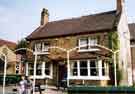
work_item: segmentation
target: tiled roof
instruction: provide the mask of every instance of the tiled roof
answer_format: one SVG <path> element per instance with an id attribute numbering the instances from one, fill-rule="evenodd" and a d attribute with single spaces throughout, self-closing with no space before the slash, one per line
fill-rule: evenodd
<path id="1" fill-rule="evenodd" d="M 6 40 L 0 39 L 0 46 L 6 45 L 7 46 L 11 49 L 15 49 L 16 45 L 16 43 Z"/>
<path id="2" fill-rule="evenodd" d="M 57 21 L 49 22 L 44 26 L 42 27 L 40 26 L 25 39 L 30 40 L 45 38 L 54 37 L 64 36 L 80 34 L 87 33 L 91 33 L 99 31 L 101 32 L 103 30 L 111 30 L 113 29 L 115 25 L 115 21 L 117 20 L 116 10 L 112 11 L 96 14 L 85 16 L 84 16 L 77 18 L 68 19 Z"/>

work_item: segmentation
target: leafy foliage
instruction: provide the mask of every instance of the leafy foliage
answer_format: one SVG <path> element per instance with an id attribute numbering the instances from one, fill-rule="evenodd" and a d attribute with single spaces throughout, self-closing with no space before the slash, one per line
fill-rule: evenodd
<path id="1" fill-rule="evenodd" d="M 119 39 L 118 32 L 109 32 L 108 34 L 109 38 L 108 36 L 109 41 L 108 45 L 109 43 L 109 48 L 113 50 L 111 51 L 117 51 L 120 47 L 120 43 Z M 116 57 L 117 69 L 116 67 L 117 71 L 116 69 L 117 75 L 117 83 L 119 84 L 122 77 L 121 71 L 119 69 L 118 64 L 119 58 L 118 57 L 119 53 L 116 53 Z M 113 61 L 112 60 L 113 56 L 113 52 L 111 57 L 112 57 L 110 60 L 111 64 Z M 113 66 L 112 70 L 114 70 L 114 63 L 113 65 L 112 68 Z M 114 73 L 113 72 L 113 74 L 114 74 Z M 114 78 L 114 77 L 113 76 L 113 78 Z"/>
<path id="2" fill-rule="evenodd" d="M 16 49 L 25 48 L 29 47 L 28 46 L 27 41 L 24 39 L 23 39 L 19 41 L 18 42 Z M 26 50 L 20 50 L 16 53 L 23 54 L 27 53 L 26 52 Z"/>
<path id="3" fill-rule="evenodd" d="M 109 38 L 108 36 L 109 40 L 109 44 L 108 42 L 109 46 L 109 48 L 113 50 L 114 51 L 118 50 L 120 48 L 120 44 L 119 46 L 120 42 L 118 36 L 118 32 L 109 32 L 108 34 Z"/>

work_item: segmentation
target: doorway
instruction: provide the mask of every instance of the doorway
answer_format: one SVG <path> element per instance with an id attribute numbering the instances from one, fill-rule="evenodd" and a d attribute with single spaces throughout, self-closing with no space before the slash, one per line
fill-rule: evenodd
<path id="1" fill-rule="evenodd" d="M 66 87 L 67 75 L 67 65 L 65 64 L 60 64 L 59 67 L 58 71 L 59 69 L 58 74 L 59 80 L 58 78 L 59 86 L 62 87 Z"/>

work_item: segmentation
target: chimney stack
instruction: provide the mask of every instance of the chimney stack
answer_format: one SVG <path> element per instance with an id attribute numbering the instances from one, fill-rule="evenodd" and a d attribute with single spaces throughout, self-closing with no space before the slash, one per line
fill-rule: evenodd
<path id="1" fill-rule="evenodd" d="M 117 0 L 117 12 L 122 12 L 123 8 L 124 8 L 124 4 L 125 0 Z"/>
<path id="2" fill-rule="evenodd" d="M 49 14 L 48 9 L 43 8 L 42 12 L 41 13 L 41 21 L 40 25 L 42 26 L 47 24 L 49 20 Z"/>

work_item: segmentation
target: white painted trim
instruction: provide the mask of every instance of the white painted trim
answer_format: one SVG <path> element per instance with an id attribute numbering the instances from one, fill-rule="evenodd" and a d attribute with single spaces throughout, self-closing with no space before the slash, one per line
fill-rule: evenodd
<path id="1" fill-rule="evenodd" d="M 34 54 L 35 56 L 35 54 L 42 55 L 47 55 L 51 53 L 47 52 L 39 52 L 35 51 Z"/>
<path id="2" fill-rule="evenodd" d="M 78 76 L 80 76 L 80 63 L 78 59 L 77 62 L 77 70 L 78 74 L 77 72 Z"/>
<path id="3" fill-rule="evenodd" d="M 87 49 L 83 50 L 85 49 L 79 49 L 78 52 L 91 52 L 96 51 L 100 51 L 100 49 L 92 48 Z"/>
<path id="4" fill-rule="evenodd" d="M 70 76 L 69 79 L 72 80 L 110 80 L 109 76 L 100 76 L 102 77 L 96 76 Z"/>
<path id="5" fill-rule="evenodd" d="M 45 72 L 44 74 L 45 70 L 45 62 L 42 62 L 42 74 L 45 78 Z"/>
<path id="6" fill-rule="evenodd" d="M 47 76 L 45 76 L 41 75 L 37 76 L 36 74 L 35 79 L 43 79 L 47 78 L 48 79 L 52 79 L 52 77 L 50 76 L 45 75 Z M 35 76 L 30 76 L 30 79 L 33 79 L 34 77 Z"/>
<path id="7" fill-rule="evenodd" d="M 102 77 L 102 60 L 98 60 L 97 62 L 98 62 L 99 73 L 99 77 Z"/>
<path id="8" fill-rule="evenodd" d="M 29 75 L 28 70 L 29 70 L 28 67 L 28 61 L 26 64 L 26 71 L 25 69 L 26 73 L 26 77 L 27 76 Z"/>
<path id="9" fill-rule="evenodd" d="M 51 62 L 51 66 L 50 73 L 51 71 L 50 75 L 52 79 L 53 77 L 53 64 Z"/>

